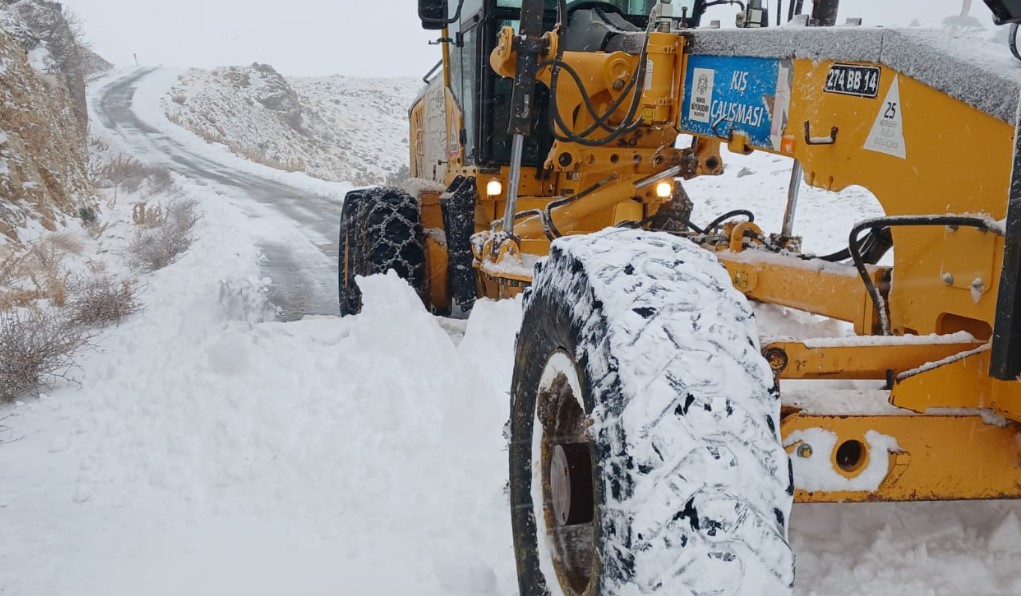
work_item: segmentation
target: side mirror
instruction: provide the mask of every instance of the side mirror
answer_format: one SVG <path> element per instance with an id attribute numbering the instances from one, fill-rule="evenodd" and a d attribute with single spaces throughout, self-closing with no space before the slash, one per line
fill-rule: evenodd
<path id="1" fill-rule="evenodd" d="M 422 25 L 425 30 L 440 30 L 447 26 L 448 22 L 448 7 L 447 0 L 419 0 L 418 5 L 418 10 Z"/>

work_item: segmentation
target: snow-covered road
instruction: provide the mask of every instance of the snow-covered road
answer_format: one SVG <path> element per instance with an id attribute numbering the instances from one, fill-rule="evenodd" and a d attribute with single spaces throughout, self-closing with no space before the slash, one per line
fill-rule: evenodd
<path id="1" fill-rule="evenodd" d="M 512 596 L 517 593 L 507 505 L 504 426 L 519 303 L 481 301 L 466 325 L 429 316 L 400 280 L 376 277 L 365 281 L 366 312 L 356 317 L 314 316 L 291 322 L 276 321 L 266 302 L 266 283 L 291 314 L 333 312 L 332 237 L 341 185 L 331 185 L 254 166 L 190 136 L 163 119 L 159 101 L 176 74 L 160 70 L 126 73 L 97 83 L 91 97 L 94 133 L 129 155 L 172 167 L 204 213 L 194 246 L 180 261 L 145 280 L 146 311 L 104 335 L 96 350 L 81 354 L 76 383 L 0 411 L 0 439 L 19 439 L 0 446 L 0 594 L 7 596 L 281 596 Z M 794 506 L 791 536 L 798 558 L 798 595 L 1021 594 L 1021 505 L 1009 502 Z M 733 160 L 743 177 L 691 184 L 692 197 L 713 196 L 709 211 L 725 210 L 733 201 L 765 208 L 786 183 L 786 171 L 768 155 Z M 799 220 L 819 238 L 839 238 L 835 225 L 868 211 L 859 194 L 830 201 L 808 191 Z"/>
<path id="2" fill-rule="evenodd" d="M 147 85 L 145 99 L 153 99 L 152 92 L 164 88 L 173 72 L 144 68 L 114 78 L 93 95 L 94 122 L 109 132 L 129 154 L 153 163 L 158 163 L 206 188 L 216 195 L 230 197 L 254 219 L 264 219 L 255 206 L 272 210 L 288 225 L 265 230 L 259 244 L 264 256 L 262 267 L 264 274 L 272 279 L 271 298 L 285 320 L 294 320 L 309 314 L 334 314 L 336 310 L 336 238 L 343 186 L 338 184 L 335 196 L 328 198 L 301 186 L 268 178 L 267 174 L 241 170 L 233 166 L 239 160 L 226 155 L 210 155 L 209 146 L 197 146 L 184 135 L 168 133 L 165 119 L 151 103 L 135 107 L 135 97 L 140 85 Z M 305 236 L 308 242 L 296 242 L 295 234 Z"/>

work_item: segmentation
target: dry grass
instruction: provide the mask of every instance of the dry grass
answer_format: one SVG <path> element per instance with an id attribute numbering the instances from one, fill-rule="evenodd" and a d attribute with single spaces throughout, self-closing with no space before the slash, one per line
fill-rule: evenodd
<path id="1" fill-rule="evenodd" d="M 144 190 L 147 195 L 169 192 L 175 185 L 171 174 L 166 168 L 145 164 L 130 156 L 120 155 L 101 167 L 97 174 L 97 182 L 100 186 L 134 192 Z"/>
<path id="2" fill-rule="evenodd" d="M 219 130 L 211 130 L 205 126 L 195 125 L 187 120 L 173 115 L 168 115 L 168 119 L 175 124 L 187 129 L 209 143 L 225 145 L 232 153 L 252 162 L 279 170 L 291 172 L 299 172 L 306 171 L 307 163 L 299 158 L 290 158 L 286 160 L 280 160 L 270 156 L 262 148 L 248 147 L 230 140 Z M 200 115 L 208 122 L 209 126 L 216 127 L 214 118 L 211 113 L 206 112 Z"/>
<path id="3" fill-rule="evenodd" d="M 67 284 L 69 276 L 63 265 L 68 256 L 81 254 L 84 249 L 81 241 L 71 233 L 58 233 L 50 235 L 26 249 L 16 250 L 9 248 L 7 253 L 0 253 L 0 310 L 30 307 L 37 301 L 44 300 L 57 307 L 65 307 L 68 297 L 68 289 Z"/>
<path id="4" fill-rule="evenodd" d="M 208 128 L 194 125 L 185 119 L 174 115 L 167 115 L 168 120 L 174 124 L 186 129 L 201 137 L 205 141 L 212 144 L 227 144 L 227 140 L 223 134 L 219 131 L 209 130 Z M 213 121 L 212 117 L 207 112 L 204 116 L 212 125 Z"/>
<path id="5" fill-rule="evenodd" d="M 268 155 L 261 149 L 246 147 L 236 143 L 228 143 L 227 146 L 233 153 L 250 161 L 276 169 L 291 172 L 297 172 L 304 171 L 306 165 L 303 160 L 296 158 L 290 158 L 285 161 L 279 160 Z"/>
<path id="6" fill-rule="evenodd" d="M 172 263 L 189 248 L 193 240 L 192 231 L 200 217 L 196 209 L 197 203 L 192 199 L 174 199 L 158 211 L 159 215 L 154 217 L 145 215 L 156 208 L 143 208 L 135 221 L 140 225 L 128 247 L 129 264 L 137 271 L 148 272 L 156 271 Z"/>
<path id="7" fill-rule="evenodd" d="M 162 208 L 159 204 L 151 205 L 144 202 L 134 204 L 132 212 L 132 219 L 134 224 L 145 227 L 152 228 L 160 225 L 162 218 Z"/>

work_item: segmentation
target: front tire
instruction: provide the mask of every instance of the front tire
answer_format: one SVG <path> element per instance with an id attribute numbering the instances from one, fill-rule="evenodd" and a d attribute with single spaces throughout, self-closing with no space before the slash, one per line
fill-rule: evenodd
<path id="1" fill-rule="evenodd" d="M 340 222 L 338 271 L 339 303 L 341 315 L 357 314 L 362 308 L 361 293 L 355 281 L 356 276 L 380 275 L 392 269 L 413 287 L 420 296 L 425 296 L 426 261 L 424 237 L 421 221 L 420 205 L 416 199 L 400 189 L 385 187 L 376 187 L 350 192 L 346 195 Z"/>
<path id="2" fill-rule="evenodd" d="M 510 491 L 515 550 L 521 596 L 564 594 L 568 596 L 720 594 L 789 594 L 793 586 L 794 558 L 786 537 L 793 492 L 789 460 L 778 435 L 779 400 L 770 369 L 759 353 L 752 312 L 715 257 L 689 242 L 663 233 L 613 229 L 595 234 L 562 239 L 553 244 L 549 258 L 537 268 L 517 342 L 511 406 Z"/>

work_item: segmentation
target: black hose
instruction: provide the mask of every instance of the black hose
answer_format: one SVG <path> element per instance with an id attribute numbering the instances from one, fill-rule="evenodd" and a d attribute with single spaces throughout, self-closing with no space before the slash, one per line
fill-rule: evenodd
<path id="1" fill-rule="evenodd" d="M 754 222 L 755 218 L 754 214 L 751 211 L 743 209 L 738 209 L 727 212 L 717 217 L 704 228 L 704 233 L 708 233 L 710 232 L 724 222 L 734 217 L 743 216 L 747 217 L 749 222 Z"/>
<path id="2" fill-rule="evenodd" d="M 876 218 L 860 222 L 851 229 L 849 236 L 849 252 L 856 269 L 864 283 L 872 301 L 875 310 L 879 313 L 882 331 L 883 335 L 891 335 L 889 316 L 885 304 L 885 300 L 870 277 L 860 247 L 859 236 L 862 231 L 881 227 L 906 226 L 928 226 L 939 225 L 972 227 L 1003 236 L 1003 230 L 983 218 L 952 215 L 930 215 L 928 216 L 897 216 Z"/>
<path id="3" fill-rule="evenodd" d="M 634 120 L 641 102 L 641 89 L 645 82 L 649 39 L 654 23 L 651 18 L 646 31 L 645 40 L 639 58 L 638 69 L 618 98 L 611 105 L 605 114 L 600 115 L 593 105 L 580 76 L 572 67 L 563 61 L 563 47 L 559 46 L 556 58 L 543 62 L 552 66 L 551 85 L 551 116 L 550 129 L 555 139 L 564 142 L 572 142 L 585 146 L 604 146 L 637 129 L 641 124 L 641 120 Z M 578 86 L 587 110 L 595 122 L 581 133 L 572 132 L 560 113 L 557 98 L 560 70 L 566 68 Z M 607 121 L 623 103 L 624 99 L 632 92 L 632 101 L 624 120 L 617 128 L 607 127 Z M 566 22 L 566 2 L 558 0 L 558 20 Z M 600 128 L 608 132 L 608 136 L 595 140 L 586 138 Z M 557 127 L 564 133 L 558 134 Z"/>
<path id="4" fill-rule="evenodd" d="M 893 247 L 891 233 L 889 227 L 875 227 L 859 242 L 859 250 L 865 263 L 870 264 L 875 264 Z M 839 262 L 851 259 L 850 248 L 845 248 L 839 251 L 822 256 L 802 255 L 802 259 L 816 259 L 831 262 Z"/>
<path id="5" fill-rule="evenodd" d="M 841 250 L 830 254 L 821 256 L 801 255 L 802 260 L 809 260 L 816 259 L 831 262 L 837 262 L 844 261 L 850 258 L 850 252 L 848 248 L 845 248 Z"/>
<path id="6" fill-rule="evenodd" d="M 611 105 L 605 114 L 600 115 L 591 101 L 591 97 L 584 91 L 584 84 L 580 76 L 572 66 L 563 60 L 553 58 L 540 63 L 540 68 L 548 65 L 555 66 L 557 70 L 565 69 L 582 92 L 582 98 L 586 109 L 594 120 L 594 124 L 580 133 L 572 133 L 585 138 L 599 127 L 608 132 L 612 133 L 616 130 L 606 124 L 609 118 L 623 102 L 634 86 L 636 79 L 632 78 L 619 96 Z M 557 124 L 564 130 L 568 129 L 557 111 Z M 555 94 L 556 84 L 551 81 L 551 96 Z"/>
<path id="7" fill-rule="evenodd" d="M 639 80 L 644 82 L 646 59 L 643 52 L 638 70 L 605 114 L 600 115 L 595 110 L 577 72 L 565 62 L 558 59 L 554 61 L 557 75 L 560 69 L 566 66 L 568 71 L 579 85 L 579 89 L 587 108 L 595 121 L 590 127 L 579 133 L 572 132 L 560 113 L 556 98 L 557 83 L 551 84 L 551 115 L 553 119 L 551 127 L 554 138 L 563 142 L 575 142 L 584 146 L 604 146 L 640 126 L 641 122 L 632 122 L 640 103 L 641 91 L 635 87 Z M 614 129 L 605 124 L 627 96 L 632 92 L 632 103 L 622 124 Z M 602 128 L 611 134 L 596 140 L 586 138 L 598 128 Z M 563 131 L 563 135 L 557 133 L 557 126 Z"/>

